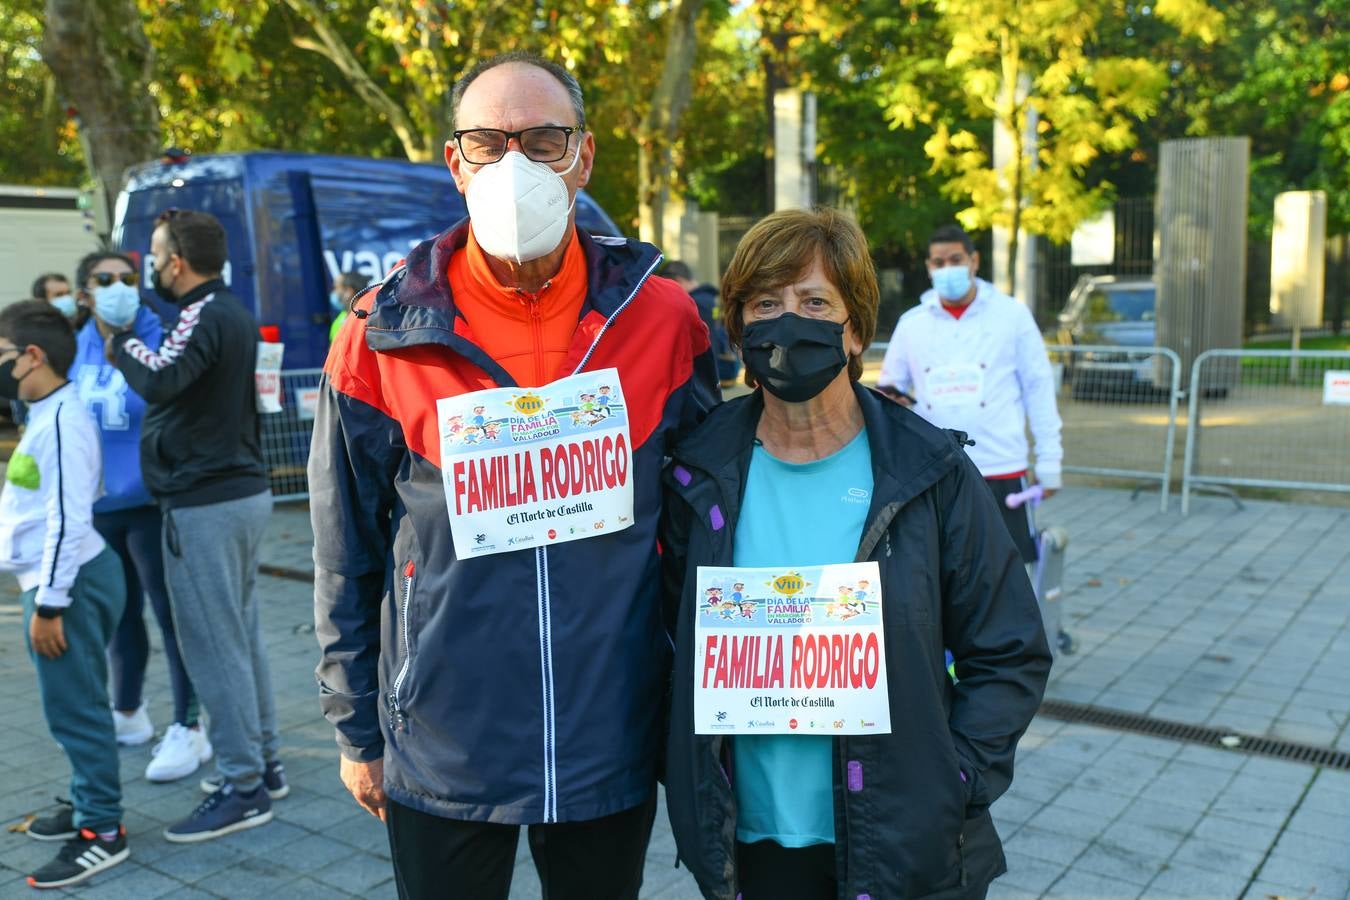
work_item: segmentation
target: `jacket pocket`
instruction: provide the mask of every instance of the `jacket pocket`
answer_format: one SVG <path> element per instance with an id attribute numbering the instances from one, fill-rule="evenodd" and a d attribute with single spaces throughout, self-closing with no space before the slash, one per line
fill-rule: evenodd
<path id="1" fill-rule="evenodd" d="M 412 665 L 412 650 L 410 614 L 416 577 L 416 565 L 410 558 L 402 569 L 397 588 L 399 593 L 397 619 L 397 629 L 398 651 L 401 662 L 386 698 L 389 712 L 389 726 L 392 733 L 405 733 L 408 729 L 408 720 L 404 706 L 407 694 Z"/>

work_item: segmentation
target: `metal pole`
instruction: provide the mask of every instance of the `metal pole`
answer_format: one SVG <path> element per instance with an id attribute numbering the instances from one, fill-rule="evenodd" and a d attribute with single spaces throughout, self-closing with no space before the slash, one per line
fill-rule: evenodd
<path id="1" fill-rule="evenodd" d="M 1201 391 L 1200 371 L 1203 363 L 1214 351 L 1204 351 L 1196 358 L 1192 367 L 1189 388 L 1187 439 L 1185 447 L 1181 504 L 1181 512 L 1183 516 L 1188 515 L 1194 455 L 1199 435 L 1199 398 Z"/>
<path id="2" fill-rule="evenodd" d="M 1170 490 L 1170 480 L 1173 462 L 1178 405 L 1180 390 L 1180 356 L 1168 348 L 1161 348 L 1165 358 L 1169 358 L 1171 373 L 1169 392 L 1169 416 L 1166 434 L 1163 473 L 1160 494 L 1160 513 L 1167 513 Z"/>

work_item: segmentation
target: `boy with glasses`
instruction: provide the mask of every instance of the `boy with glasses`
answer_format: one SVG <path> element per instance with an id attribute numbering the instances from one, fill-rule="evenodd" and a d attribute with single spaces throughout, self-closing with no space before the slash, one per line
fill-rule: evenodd
<path id="1" fill-rule="evenodd" d="M 122 816 L 118 753 L 106 689 L 106 646 L 126 604 L 121 563 L 92 526 L 92 506 L 102 492 L 101 453 L 97 428 L 65 374 L 75 355 L 75 338 L 62 314 L 43 300 L 15 303 L 0 312 L 0 397 L 25 401 L 30 409 L 26 430 L 7 467 L 0 502 L 0 569 L 15 573 L 21 588 L 27 643 L 37 671 L 39 695 L 50 731 L 70 761 L 72 804 L 31 823 L 27 832 L 37 840 L 67 841 L 56 857 L 26 879 L 32 887 L 49 888 L 75 884 L 126 859 L 129 854 Z"/>

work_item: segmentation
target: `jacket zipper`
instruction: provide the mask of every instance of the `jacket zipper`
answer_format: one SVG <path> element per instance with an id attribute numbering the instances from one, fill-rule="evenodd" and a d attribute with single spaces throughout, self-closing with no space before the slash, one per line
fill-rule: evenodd
<path id="1" fill-rule="evenodd" d="M 400 692 L 410 668 L 411 659 L 410 640 L 409 609 L 415 574 L 415 563 L 410 559 L 404 568 L 403 577 L 403 594 L 401 608 L 401 632 L 404 660 L 396 677 L 390 697 L 391 725 L 394 731 L 401 732 L 406 729 L 406 719 L 402 710 Z"/>
<path id="2" fill-rule="evenodd" d="M 539 608 L 542 696 L 542 707 L 544 719 L 544 823 L 557 822 L 556 725 L 552 663 L 551 618 L 547 549 L 539 546 L 536 550 L 537 588 Z"/>
<path id="3" fill-rule="evenodd" d="M 542 704 L 544 722 L 544 823 L 558 822 L 556 747 L 555 685 L 552 668 L 551 597 L 548 576 L 548 556 L 546 547 L 537 547 L 536 552 L 536 571 L 539 628 Z M 590 359 L 604 334 L 612 323 L 632 301 L 663 258 L 660 254 L 639 280 L 631 293 L 606 321 L 572 374 L 580 373 Z M 535 304 L 525 301 L 531 313 L 535 336 L 536 369 L 540 374 L 539 383 L 543 385 L 542 317 L 538 315 L 537 298 Z"/>
<path id="4" fill-rule="evenodd" d="M 637 284 L 629 295 L 619 306 L 600 329 L 586 353 L 576 367 L 572 374 L 580 373 L 593 354 L 603 336 L 613 322 L 627 307 L 635 298 L 648 279 L 665 258 L 660 253 L 639 280 Z"/>
<path id="5" fill-rule="evenodd" d="M 541 307 L 540 294 L 530 294 L 522 291 L 522 302 L 527 312 L 530 321 L 535 367 L 535 382 L 540 385 L 545 384 L 547 379 Z M 544 287 L 548 287 L 547 282 Z"/>

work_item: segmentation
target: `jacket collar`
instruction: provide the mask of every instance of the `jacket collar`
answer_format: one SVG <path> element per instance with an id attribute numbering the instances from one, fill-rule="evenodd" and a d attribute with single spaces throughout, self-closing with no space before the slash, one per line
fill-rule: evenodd
<path id="1" fill-rule="evenodd" d="M 915 414 L 870 389 L 854 383 L 854 391 L 863 413 L 873 465 L 874 488 L 869 520 L 886 504 L 906 502 L 933 484 L 960 462 L 961 445 L 954 433 L 934 428 Z M 763 405 L 762 391 L 727 402 L 712 410 L 705 422 L 674 449 L 672 456 L 675 463 L 702 470 L 736 491 L 724 491 L 726 501 L 738 505 L 740 489 Z"/>
<path id="2" fill-rule="evenodd" d="M 466 321 L 458 313 L 449 282 L 448 265 L 450 257 L 467 244 L 469 220 L 465 219 L 441 234 L 417 245 L 379 288 L 368 308 L 364 297 L 353 302 L 358 314 L 368 309 L 366 344 L 374 351 L 392 351 L 428 343 L 446 345 L 488 373 L 499 385 L 508 386 L 516 384 L 509 374 L 470 339 Z M 586 258 L 588 288 L 580 319 L 594 313 L 607 322 L 630 301 L 663 258 L 653 245 L 622 238 L 594 237 L 577 227 L 577 234 Z"/>
<path id="3" fill-rule="evenodd" d="M 431 325 L 451 330 L 458 313 L 448 279 L 449 258 L 467 244 L 469 222 L 466 218 L 445 232 L 416 246 L 409 254 L 403 266 L 390 275 L 378 291 L 370 317 L 372 326 L 386 330 L 408 330 Z M 595 237 L 577 227 L 577 235 L 586 259 L 589 290 L 583 314 L 592 309 L 609 319 L 636 290 L 661 260 L 661 254 L 653 245 L 621 238 Z"/>
<path id="4" fill-rule="evenodd" d="M 219 278 L 215 278 L 202 283 L 192 289 L 182 296 L 175 299 L 176 306 L 184 308 L 211 294 L 226 288 L 225 282 Z"/>

